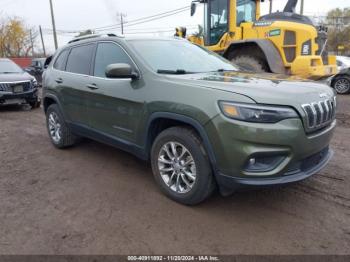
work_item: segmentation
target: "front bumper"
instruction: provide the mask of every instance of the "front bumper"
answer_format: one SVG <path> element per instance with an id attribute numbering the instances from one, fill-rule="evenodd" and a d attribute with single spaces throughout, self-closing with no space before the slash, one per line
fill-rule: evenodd
<path id="1" fill-rule="evenodd" d="M 216 175 L 217 182 L 220 186 L 220 190 L 223 195 L 229 195 L 235 191 L 244 188 L 254 188 L 270 186 L 278 185 L 282 185 L 296 182 L 301 181 L 308 178 L 317 173 L 325 167 L 331 159 L 334 154 L 334 152 L 328 148 L 326 148 L 320 152 L 301 162 L 302 167 L 295 172 L 288 172 L 281 176 L 277 177 L 255 178 L 251 178 L 231 177 L 220 173 Z M 305 165 L 302 164 L 305 163 Z"/>
<path id="2" fill-rule="evenodd" d="M 31 90 L 26 92 L 20 93 L 4 92 L 0 92 L 0 105 L 17 104 L 21 102 L 26 103 L 34 102 L 38 101 L 38 88 L 35 88 Z"/>
<path id="3" fill-rule="evenodd" d="M 302 180 L 316 173 L 325 166 L 332 157 L 333 152 L 328 148 L 336 125 L 336 120 L 327 127 L 312 134 L 306 134 L 301 119 L 287 119 L 275 124 L 266 124 L 248 123 L 228 119 L 220 114 L 206 125 L 206 130 L 209 137 L 215 158 L 214 166 L 217 182 L 221 191 L 225 195 L 243 186 L 264 186 L 282 184 L 294 182 Z M 250 159 L 257 157 L 276 157 L 281 157 L 281 161 L 273 162 L 271 169 L 257 170 L 251 171 L 247 166 Z"/>

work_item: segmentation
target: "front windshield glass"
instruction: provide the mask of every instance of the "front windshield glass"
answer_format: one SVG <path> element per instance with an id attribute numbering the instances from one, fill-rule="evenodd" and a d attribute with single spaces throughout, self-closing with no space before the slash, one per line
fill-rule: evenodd
<path id="1" fill-rule="evenodd" d="M 256 20 L 256 4 L 255 0 L 237 0 L 237 26 L 238 26 L 243 22 L 252 22 Z"/>
<path id="2" fill-rule="evenodd" d="M 155 72 L 164 71 L 184 71 L 184 73 L 196 73 L 218 71 L 238 71 L 237 67 L 218 55 L 203 48 L 186 41 L 178 40 L 131 40 L 130 42 L 139 56 L 141 56 L 146 63 L 150 65 Z"/>
<path id="3" fill-rule="evenodd" d="M 18 65 L 11 61 L 1 61 L 0 59 L 0 74 L 11 73 L 22 73 L 23 71 Z"/>

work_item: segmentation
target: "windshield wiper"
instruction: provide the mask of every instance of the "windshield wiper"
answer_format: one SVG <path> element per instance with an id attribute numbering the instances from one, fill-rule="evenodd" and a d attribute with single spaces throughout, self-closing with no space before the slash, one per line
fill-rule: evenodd
<path id="1" fill-rule="evenodd" d="M 158 72 L 156 73 L 163 74 L 171 74 L 178 75 L 189 74 L 193 74 L 193 72 L 189 72 L 183 69 L 170 70 L 166 70 L 160 69 L 156 71 Z"/>
<path id="2" fill-rule="evenodd" d="M 237 70 L 230 69 L 232 70 L 224 69 L 219 69 L 214 72 L 236 72 Z"/>
<path id="3" fill-rule="evenodd" d="M 12 74 L 17 73 L 19 72 L 0 72 L 2 74 Z"/>

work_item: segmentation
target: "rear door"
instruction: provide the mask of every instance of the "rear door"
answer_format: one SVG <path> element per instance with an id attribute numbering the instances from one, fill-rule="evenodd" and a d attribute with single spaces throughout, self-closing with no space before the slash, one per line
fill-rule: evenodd
<path id="1" fill-rule="evenodd" d="M 131 142 L 135 142 L 135 135 L 141 116 L 143 110 L 144 100 L 140 95 L 139 80 L 132 81 L 131 79 L 111 79 L 106 77 L 105 70 L 108 65 L 118 63 L 124 63 L 128 64 L 136 71 L 136 66 L 124 49 L 115 42 L 101 42 L 97 45 L 94 66 L 94 72 L 93 77 L 90 82 L 90 85 L 95 86 L 96 90 L 90 90 L 88 96 L 88 110 L 90 118 L 90 124 L 92 128 L 107 135 L 111 135 L 120 139 Z"/>
<path id="2" fill-rule="evenodd" d="M 88 86 L 91 76 L 92 64 L 92 60 L 95 49 L 95 43 L 91 44 L 88 44 L 72 47 L 69 53 L 64 74 L 56 79 L 57 82 L 61 82 L 61 92 L 63 105 L 70 121 L 76 124 L 82 125 L 86 127 L 89 125 L 89 119 L 87 111 L 87 104 L 86 100 L 88 91 L 89 90 Z"/>

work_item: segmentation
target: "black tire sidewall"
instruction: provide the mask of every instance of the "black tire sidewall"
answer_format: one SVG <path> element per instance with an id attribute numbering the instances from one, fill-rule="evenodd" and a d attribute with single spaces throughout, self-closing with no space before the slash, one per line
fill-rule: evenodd
<path id="1" fill-rule="evenodd" d="M 198 144 L 188 132 L 181 132 L 180 128 L 176 129 L 172 128 L 161 133 L 156 139 L 152 147 L 151 154 L 151 160 L 152 168 L 155 179 L 157 183 L 165 194 L 172 199 L 178 202 L 189 205 L 197 204 L 203 200 L 203 195 L 207 191 L 208 187 L 212 182 L 212 178 L 211 169 L 208 158 L 203 147 Z M 157 162 L 160 150 L 164 144 L 171 141 L 178 142 L 187 148 L 191 154 L 194 159 L 196 166 L 196 181 L 193 187 L 189 192 L 181 194 L 173 191 L 166 185 L 161 176 L 158 167 L 158 162 Z"/>

